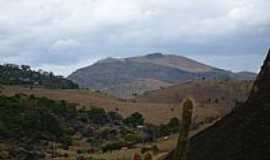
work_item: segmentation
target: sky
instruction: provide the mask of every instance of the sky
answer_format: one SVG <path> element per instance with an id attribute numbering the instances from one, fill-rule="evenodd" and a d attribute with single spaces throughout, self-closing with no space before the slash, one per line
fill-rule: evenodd
<path id="1" fill-rule="evenodd" d="M 36 69 L 40 68 L 66 76 L 80 67 L 89 65 L 100 59 L 108 57 L 125 57 L 141 55 L 156 52 L 186 56 L 207 64 L 236 72 L 244 70 L 257 72 L 264 57 L 270 47 L 270 0 L 264 0 L 142 0 L 21 0 L 0 0 L 0 63 L 6 63 L 29 64 Z"/>

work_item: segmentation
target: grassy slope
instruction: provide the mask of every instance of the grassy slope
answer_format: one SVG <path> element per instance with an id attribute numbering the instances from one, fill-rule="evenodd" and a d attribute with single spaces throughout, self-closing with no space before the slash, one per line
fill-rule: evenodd
<path id="1" fill-rule="evenodd" d="M 140 96 L 136 97 L 136 101 L 142 103 L 150 103 L 170 104 L 174 104 L 178 101 L 183 99 L 187 96 L 192 96 L 201 107 L 205 106 L 215 108 L 214 110 L 218 110 L 224 113 L 229 113 L 234 106 L 236 101 L 244 101 L 246 98 L 252 86 L 252 81 L 194 81 L 185 84 L 177 85 L 166 88 L 153 91 L 145 92 L 145 94 Z"/>
<path id="2" fill-rule="evenodd" d="M 150 92 L 147 92 L 144 96 L 140 96 L 135 99 L 127 101 L 120 100 L 104 93 L 93 92 L 85 90 L 74 90 L 48 89 L 36 88 L 32 90 L 28 88 L 24 88 L 17 86 L 5 86 L 0 89 L 2 93 L 0 94 L 13 95 L 17 93 L 34 94 L 37 96 L 45 96 L 57 100 L 61 100 L 63 99 L 73 103 L 78 103 L 82 105 L 86 105 L 92 104 L 103 107 L 108 110 L 114 110 L 118 108 L 120 113 L 126 116 L 134 112 L 140 112 L 144 114 L 147 122 L 159 124 L 168 120 L 172 117 L 180 115 L 181 109 L 180 105 L 175 105 L 176 95 L 182 97 L 186 95 L 193 95 L 198 102 L 195 112 L 199 120 L 203 120 L 209 117 L 213 117 L 222 116 L 224 112 L 224 107 L 234 103 L 231 101 L 236 97 L 240 97 L 244 98 L 247 91 L 247 85 L 249 86 L 251 82 L 217 82 L 209 81 L 201 82 L 202 81 L 168 88 Z M 139 152 L 140 148 L 133 148 L 135 149 L 122 150 L 110 152 L 103 154 L 90 155 L 98 158 L 114 159 L 121 158 L 125 158 L 129 159 L 135 152 Z M 85 150 L 89 147 L 83 139 L 78 138 L 74 138 L 73 146 L 67 151 L 60 150 L 56 153 L 61 154 L 68 153 L 69 158 L 62 158 L 65 159 L 73 159 L 78 155 L 77 150 Z M 172 149 L 175 144 L 177 136 L 172 136 L 167 140 L 161 139 L 155 142 L 161 150 L 160 154 L 156 155 L 155 158 L 161 157 Z M 215 96 L 219 97 L 221 95 L 225 96 L 226 101 L 215 104 L 209 104 L 204 101 L 210 96 Z M 207 124 L 198 129 L 194 134 L 207 126 Z M 86 157 L 91 156 L 87 153 L 82 154 Z"/>
<path id="3" fill-rule="evenodd" d="M 176 95 L 181 99 L 189 95 L 193 96 L 196 101 L 198 102 L 195 110 L 195 114 L 198 120 L 204 120 L 208 117 L 213 117 L 222 116 L 232 108 L 236 99 L 245 99 L 246 96 L 249 90 L 250 82 L 245 82 L 235 81 L 231 82 L 219 81 L 199 81 L 188 84 L 170 87 L 169 88 L 148 92 L 144 95 L 140 96 L 135 99 L 126 101 L 115 98 L 106 94 L 88 91 L 86 90 L 71 90 L 51 89 L 33 88 L 35 89 L 24 88 L 17 86 L 6 86 L 2 89 L 2 94 L 9 95 L 13 95 L 17 93 L 33 94 L 37 96 L 45 96 L 57 100 L 66 100 L 72 103 L 77 103 L 82 105 L 89 106 L 90 104 L 99 106 L 109 110 L 117 111 L 126 116 L 138 111 L 143 114 L 147 122 L 157 124 L 164 123 L 174 116 L 179 117 L 181 110 L 181 105 L 176 105 Z M 211 97 L 213 102 L 217 98 L 219 99 L 219 103 L 212 102 L 208 102 L 209 97 Z"/>
<path id="4" fill-rule="evenodd" d="M 145 102 L 140 103 L 134 102 L 130 102 L 122 101 L 110 96 L 104 94 L 91 92 L 84 90 L 74 90 L 48 89 L 38 88 L 32 89 L 15 86 L 5 86 L 1 94 L 8 95 L 10 96 L 16 94 L 16 93 L 33 94 L 37 96 L 45 96 L 55 100 L 65 100 L 72 103 L 77 103 L 82 105 L 89 106 L 90 104 L 99 106 L 104 108 L 107 110 L 111 110 L 116 111 L 118 108 L 118 112 L 125 116 L 129 115 L 135 112 L 139 112 L 143 114 L 147 122 L 157 124 L 163 123 L 167 121 L 171 118 L 179 115 L 181 109 L 180 105 L 176 106 L 173 104 L 165 104 Z M 218 112 L 213 110 L 210 108 L 204 107 L 206 108 L 198 108 L 198 113 L 203 120 L 205 117 L 218 116 L 219 114 Z M 171 109 L 174 108 L 174 110 Z"/>

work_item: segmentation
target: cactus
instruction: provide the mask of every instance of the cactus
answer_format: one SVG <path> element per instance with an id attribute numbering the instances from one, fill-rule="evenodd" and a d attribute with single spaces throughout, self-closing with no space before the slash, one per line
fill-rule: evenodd
<path id="1" fill-rule="evenodd" d="M 184 103 L 183 105 L 182 120 L 182 125 L 180 131 L 176 148 L 174 153 L 173 160 L 184 160 L 186 159 L 186 155 L 188 142 L 188 136 L 190 127 L 192 120 L 193 102 L 191 99 L 192 98 L 187 98 Z"/>

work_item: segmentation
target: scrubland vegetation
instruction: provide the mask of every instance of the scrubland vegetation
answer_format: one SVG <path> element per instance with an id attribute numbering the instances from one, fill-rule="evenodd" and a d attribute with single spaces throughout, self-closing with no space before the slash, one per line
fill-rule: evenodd
<path id="1" fill-rule="evenodd" d="M 106 93 L 85 89 L 79 89 L 78 85 L 64 78 L 42 70 L 36 71 L 32 70 L 30 66 L 7 64 L 0 67 L 0 159 L 53 159 L 64 160 L 69 159 L 84 160 L 107 159 L 113 160 L 124 159 L 144 160 L 159 159 L 169 152 L 176 144 L 177 139 L 176 134 L 180 133 L 177 146 L 182 155 L 175 155 L 176 159 L 181 159 L 185 154 L 189 130 L 193 134 L 211 124 L 232 110 L 233 106 L 240 104 L 241 101 L 245 100 L 253 82 L 251 81 L 215 80 L 198 80 L 179 85 L 162 88 L 158 90 L 146 92 L 142 95 L 137 95 L 132 99 L 124 99 L 116 98 Z M 188 94 L 196 99 L 196 103 L 191 102 L 193 112 L 186 118 L 187 112 L 185 98 Z"/>
<path id="2" fill-rule="evenodd" d="M 95 106 L 91 106 L 87 108 L 78 109 L 75 104 L 68 103 L 64 101 L 57 101 L 51 100 L 45 97 L 35 97 L 34 95 L 28 96 L 22 94 L 18 94 L 12 97 L 0 96 L 0 143 L 6 146 L 6 148 L 0 152 L 0 157 L 5 158 L 29 159 L 29 157 L 34 158 L 41 158 L 54 156 L 53 150 L 57 149 L 68 150 L 73 146 L 76 141 L 76 138 L 87 143 L 87 153 L 106 152 L 120 149 L 124 147 L 132 148 L 136 144 L 154 141 L 155 139 L 159 137 L 176 133 L 178 131 L 180 123 L 178 119 L 174 118 L 167 124 L 160 125 L 160 126 L 144 123 L 144 118 L 141 114 L 136 112 L 125 118 L 116 112 L 107 112 L 103 109 Z M 77 150 L 80 155 L 84 150 Z M 11 146 L 16 145 L 16 147 Z"/>
<path id="3" fill-rule="evenodd" d="M 71 81 L 64 78 L 64 77 L 60 76 L 56 76 L 51 72 L 49 72 L 41 70 L 36 71 L 32 70 L 30 66 L 26 65 L 21 65 L 21 66 L 14 64 L 6 64 L 4 65 L 0 65 L 0 84 L 11 85 L 21 85 L 33 87 L 33 86 L 38 87 L 52 88 L 71 89 L 77 89 L 79 86 Z"/>

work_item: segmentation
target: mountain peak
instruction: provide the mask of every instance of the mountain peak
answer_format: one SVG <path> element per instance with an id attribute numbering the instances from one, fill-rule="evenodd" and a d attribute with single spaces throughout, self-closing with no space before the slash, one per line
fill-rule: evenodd
<path id="1" fill-rule="evenodd" d="M 166 55 L 161 54 L 163 53 L 157 52 L 155 53 L 151 53 L 146 55 L 146 57 L 151 59 L 156 58 L 161 58 L 165 56 Z"/>
<path id="2" fill-rule="evenodd" d="M 121 59 L 119 58 L 107 57 L 109 58 L 102 59 L 96 62 L 99 63 L 109 63 L 121 61 Z"/>
<path id="3" fill-rule="evenodd" d="M 165 54 L 158 52 L 149 54 L 143 56 L 127 58 L 129 61 L 138 62 L 136 63 L 152 64 L 161 66 L 166 67 L 177 69 L 184 71 L 191 72 L 199 73 L 204 72 L 209 72 L 214 70 L 214 67 L 209 66 L 188 58 L 182 56 L 169 54 Z"/>
<path id="4" fill-rule="evenodd" d="M 176 55 L 169 55 L 157 52 L 141 56 L 125 58 L 110 58 L 104 59 L 90 66 L 85 67 L 78 70 L 71 74 L 68 78 L 81 85 L 79 87 L 103 90 L 110 90 L 108 89 L 117 90 L 121 90 L 118 88 L 123 88 L 123 86 L 128 86 L 127 88 L 131 88 L 130 86 L 134 86 L 134 88 L 121 93 L 125 97 L 132 96 L 133 90 L 140 91 L 153 90 L 153 87 L 146 87 L 149 86 L 153 86 L 153 82 L 156 90 L 162 87 L 177 84 L 191 80 L 202 79 L 202 78 L 210 80 L 213 79 L 230 79 L 236 77 L 233 73 L 219 69 L 210 66 L 185 57 Z M 136 85 L 138 81 L 140 81 L 140 85 Z"/>

